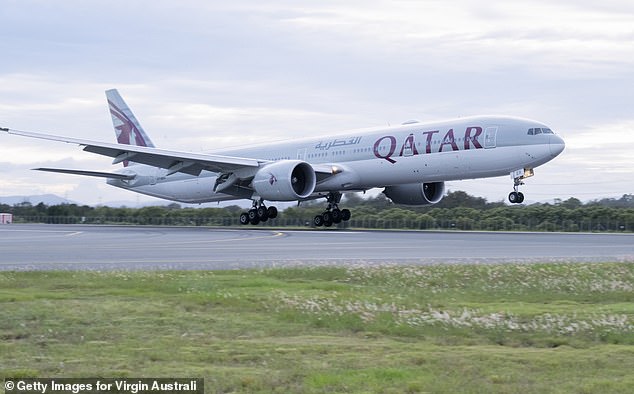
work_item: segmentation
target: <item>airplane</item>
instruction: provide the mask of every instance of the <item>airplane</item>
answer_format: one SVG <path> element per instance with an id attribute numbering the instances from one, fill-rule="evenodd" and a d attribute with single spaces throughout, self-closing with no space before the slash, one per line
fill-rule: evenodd
<path id="1" fill-rule="evenodd" d="M 315 216 L 313 222 L 315 226 L 329 226 L 351 219 L 351 210 L 339 208 L 343 192 L 363 192 L 375 188 L 383 188 L 383 193 L 396 204 L 427 205 L 439 202 L 443 196 L 446 181 L 494 177 L 510 175 L 514 188 L 508 197 L 510 203 L 519 204 L 525 200 L 519 189 L 525 179 L 534 175 L 534 168 L 549 162 L 565 149 L 565 141 L 542 122 L 507 116 L 476 116 L 426 123 L 407 121 L 400 125 L 352 131 L 337 135 L 313 137 L 252 147 L 243 147 L 208 153 L 194 153 L 162 149 L 155 146 L 117 90 L 106 90 L 106 95 L 118 143 L 108 143 L 4 128 L 0 129 L 10 134 L 81 145 L 85 151 L 113 158 L 112 165 L 122 163 L 124 167 L 112 172 L 106 172 L 53 168 L 34 168 L 42 171 L 107 178 L 107 183 L 116 187 L 164 199 L 186 203 L 198 203 L 245 199 L 252 200 L 252 208 L 240 214 L 240 224 L 256 224 L 276 218 L 278 210 L 264 202 L 301 201 L 325 198 L 327 206 L 324 212 Z"/>

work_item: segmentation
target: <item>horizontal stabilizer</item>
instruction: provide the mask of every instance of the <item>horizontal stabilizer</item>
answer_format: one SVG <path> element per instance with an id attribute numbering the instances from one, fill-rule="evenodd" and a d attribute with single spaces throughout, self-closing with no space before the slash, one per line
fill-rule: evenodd
<path id="1" fill-rule="evenodd" d="M 120 174 L 116 173 L 101 172 L 81 170 L 62 169 L 50 168 L 36 168 L 32 170 L 49 172 L 69 174 L 97 177 L 113 179 L 128 180 L 134 179 L 135 175 Z"/>

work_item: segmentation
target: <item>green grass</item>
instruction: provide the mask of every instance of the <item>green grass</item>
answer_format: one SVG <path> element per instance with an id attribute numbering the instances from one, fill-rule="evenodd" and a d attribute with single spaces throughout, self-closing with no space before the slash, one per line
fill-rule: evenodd
<path id="1" fill-rule="evenodd" d="M 246 392 L 371 393 L 466 392 L 482 393 L 607 392 L 630 393 L 634 383 L 634 263 L 603 263 L 599 264 L 535 264 L 323 267 L 232 271 L 53 272 L 0 272 L 0 377 L 204 377 L 207 393 Z"/>

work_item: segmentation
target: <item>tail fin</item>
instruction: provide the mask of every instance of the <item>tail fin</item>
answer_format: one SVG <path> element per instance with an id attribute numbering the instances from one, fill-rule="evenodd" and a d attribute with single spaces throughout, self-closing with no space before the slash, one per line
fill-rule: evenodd
<path id="1" fill-rule="evenodd" d="M 154 147 L 154 145 L 137 120 L 132 112 L 116 89 L 106 90 L 106 94 L 118 144 L 123 144 L 139 146 Z M 124 166 L 127 166 L 128 162 L 124 162 Z"/>

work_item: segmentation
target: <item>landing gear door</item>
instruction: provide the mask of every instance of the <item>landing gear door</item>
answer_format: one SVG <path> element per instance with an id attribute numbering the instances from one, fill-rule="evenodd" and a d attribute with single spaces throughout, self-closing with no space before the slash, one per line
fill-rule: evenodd
<path id="1" fill-rule="evenodd" d="M 485 130 L 484 147 L 488 149 L 491 148 L 495 148 L 496 146 L 496 138 L 498 127 L 487 127 Z"/>

